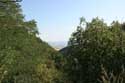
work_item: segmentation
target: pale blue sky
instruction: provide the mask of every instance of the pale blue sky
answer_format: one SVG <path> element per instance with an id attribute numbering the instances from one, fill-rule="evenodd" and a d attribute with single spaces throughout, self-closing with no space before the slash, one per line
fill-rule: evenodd
<path id="1" fill-rule="evenodd" d="M 40 33 L 40 37 L 45 41 L 68 41 L 69 38 L 71 34 L 76 28 L 79 22 L 79 18 L 82 16 L 83 16 L 88 20 L 86 21 L 90 21 L 93 17 L 98 17 L 96 16 L 103 18 L 106 22 L 110 23 L 113 20 L 118 20 L 122 22 L 124 19 L 125 21 L 125 0 L 23 0 L 21 3 L 23 10 L 23 14 L 26 16 L 26 20 L 33 19 L 35 19 L 37 22 L 38 28 Z"/>

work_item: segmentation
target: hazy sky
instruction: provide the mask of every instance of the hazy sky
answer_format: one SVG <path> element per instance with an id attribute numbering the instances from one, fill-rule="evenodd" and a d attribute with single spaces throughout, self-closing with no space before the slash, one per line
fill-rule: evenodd
<path id="1" fill-rule="evenodd" d="M 69 38 L 71 34 L 76 28 L 79 22 L 79 18 L 82 16 L 83 16 L 88 20 L 86 21 L 90 21 L 93 17 L 97 17 L 98 16 L 102 18 L 107 22 L 109 23 L 113 20 L 118 20 L 122 22 L 124 19 L 125 21 L 125 0 L 23 0 L 21 3 L 23 10 L 23 14 L 25 15 L 26 19 L 27 20 L 31 19 L 35 19 L 37 22 L 38 27 L 40 34 L 40 36 L 43 40 L 48 41 L 68 41 Z"/>

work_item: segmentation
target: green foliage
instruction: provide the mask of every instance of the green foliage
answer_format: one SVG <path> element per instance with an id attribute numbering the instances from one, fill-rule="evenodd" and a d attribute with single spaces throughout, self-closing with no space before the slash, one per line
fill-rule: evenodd
<path id="1" fill-rule="evenodd" d="M 114 72 L 109 72 L 109 73 L 106 71 L 106 69 L 103 67 L 103 65 L 101 65 L 101 74 L 100 74 L 100 79 L 98 79 L 98 80 L 100 83 L 124 83 L 124 79 L 125 79 L 125 71 L 124 71 L 125 69 L 124 69 L 124 66 L 122 66 L 121 71 L 119 74 L 114 74 Z M 110 73 L 110 74 L 109 74 Z"/>
<path id="2" fill-rule="evenodd" d="M 73 82 L 71 83 L 97 83 L 100 81 L 96 80 L 100 77 L 101 67 L 102 63 L 108 72 L 110 72 L 112 71 L 114 75 L 118 75 L 120 74 L 122 70 L 121 69 L 122 65 L 125 65 L 125 38 L 124 25 L 119 23 L 118 21 L 115 21 L 109 26 L 108 27 L 106 23 L 104 23 L 103 19 L 99 19 L 98 17 L 93 19 L 92 20 L 91 22 L 87 22 L 84 20 L 80 20 L 80 24 L 77 28 L 76 32 L 73 33 L 68 43 L 68 47 L 61 51 L 65 56 L 67 59 L 67 63 L 65 66 L 64 70 L 68 73 L 67 77 L 70 79 L 67 79 Z M 87 25 L 85 27 L 82 25 L 81 24 Z M 125 79 L 125 78 L 121 77 L 124 79 Z"/>
<path id="3" fill-rule="evenodd" d="M 67 48 L 62 49 L 61 51 L 64 56 L 59 53 L 52 48 L 46 43 L 41 40 L 41 39 L 36 36 L 39 35 L 39 34 L 35 20 L 26 21 L 23 14 L 19 4 L 15 2 L 6 2 L 8 3 L 3 3 L 3 4 L 0 8 L 0 83 L 115 83 L 120 83 L 118 82 L 124 83 L 125 81 L 125 46 L 125 23 L 120 23 L 117 21 L 113 21 L 113 23 L 109 26 L 102 20 L 104 19 L 94 18 L 91 22 L 87 22 L 83 16 L 80 20 L 79 26 L 77 28 L 76 32 L 73 33 L 68 43 L 68 44 Z M 11 0 L 6 0 L 9 1 Z"/>
<path id="4" fill-rule="evenodd" d="M 7 2 L 9 3 L 4 3 L 5 6 L 7 6 L 7 8 L 4 8 L 0 7 L 0 15 L 1 13 L 0 22 L 0 83 L 54 83 L 58 82 L 57 83 L 61 82 L 62 75 L 61 68 L 62 62 L 60 61 L 63 61 L 63 57 L 46 43 L 39 38 L 35 36 L 38 35 L 38 30 L 36 24 L 37 23 L 33 20 L 29 21 L 25 21 L 22 13 L 19 4 L 15 2 Z"/>
<path id="5" fill-rule="evenodd" d="M 0 67 L 3 68 L 4 66 L 4 70 L 0 72 L 3 73 L 2 76 L 5 78 L 1 78 L 2 83 L 10 83 L 12 80 L 12 83 L 14 83 L 14 81 L 16 81 L 15 83 L 19 81 L 24 81 L 20 83 L 27 83 L 28 80 L 28 83 L 33 83 L 35 82 L 40 83 L 44 82 L 45 83 L 49 83 L 53 82 L 54 79 L 58 80 L 59 71 L 58 70 L 56 67 L 56 63 L 53 61 L 56 61 L 52 58 L 52 54 L 54 56 L 58 55 L 59 56 L 56 52 L 45 43 L 40 40 L 40 39 L 35 37 L 35 36 L 30 35 L 29 33 L 24 31 L 22 27 L 21 31 L 19 28 L 15 28 L 15 30 L 14 32 L 14 28 L 12 29 L 6 30 L 1 32 L 1 36 L 3 36 L 2 40 L 1 41 L 1 52 L 0 50 L 1 58 L 1 63 Z M 4 75 L 3 76 L 4 72 L 6 71 L 6 74 Z M 2 43 L 3 41 L 3 45 Z M 44 73 L 46 74 L 43 74 Z M 15 79 L 17 80 L 14 80 Z"/>

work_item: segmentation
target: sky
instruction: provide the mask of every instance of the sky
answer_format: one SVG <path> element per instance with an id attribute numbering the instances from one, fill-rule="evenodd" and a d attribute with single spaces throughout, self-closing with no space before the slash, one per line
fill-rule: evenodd
<path id="1" fill-rule="evenodd" d="M 41 39 L 48 42 L 63 41 L 68 41 L 72 33 L 73 32 L 75 31 L 77 26 L 79 23 L 79 18 L 83 16 L 84 17 L 85 17 L 87 21 L 89 21 L 93 18 L 99 16 L 97 17 L 102 18 L 108 23 L 112 23 L 110 22 L 114 20 L 118 20 L 121 22 L 125 21 L 125 0 L 23 0 L 21 3 L 23 11 L 24 16 L 25 14 L 25 19 L 28 20 L 34 19 L 37 21 L 37 25 L 39 30 Z"/>

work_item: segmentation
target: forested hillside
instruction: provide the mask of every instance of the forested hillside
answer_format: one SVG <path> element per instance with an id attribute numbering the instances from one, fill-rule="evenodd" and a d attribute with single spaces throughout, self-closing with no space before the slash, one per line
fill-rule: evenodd
<path id="1" fill-rule="evenodd" d="M 83 17 L 80 19 L 80 23 L 76 30 L 72 35 L 68 43 L 68 46 L 60 51 L 62 53 L 63 53 L 66 59 L 67 63 L 64 68 L 64 70 L 67 74 L 67 77 L 70 82 L 71 80 L 71 83 L 125 83 L 125 23 L 121 23 L 117 21 L 113 21 L 111 25 L 108 26 L 103 20 L 104 19 L 94 18 L 91 22 L 87 22 Z"/>
<path id="2" fill-rule="evenodd" d="M 52 48 L 46 43 L 36 36 L 37 35 L 39 34 L 36 23 L 34 20 L 26 21 L 23 14 L 21 9 L 19 3 L 13 2 L 10 1 L 12 0 L 8 0 L 4 2 L 0 2 L 1 3 L 0 10 L 0 83 L 57 83 L 55 82 L 59 83 L 62 75 L 60 67 L 61 67 L 61 55 Z"/>
<path id="3" fill-rule="evenodd" d="M 29 20 L 28 22 L 22 12 L 21 5 L 18 3 L 11 0 L 2 0 L 4 1 L 0 1 L 0 83 L 125 83 L 125 22 L 121 23 L 117 21 L 114 21 L 109 25 L 106 24 L 103 19 L 95 18 L 94 18 L 89 22 L 88 22 L 82 17 L 76 31 L 72 33 L 72 34 L 69 40 L 68 45 L 66 48 L 62 49 L 58 52 L 55 50 L 40 38 L 39 37 L 39 33 L 36 22 L 35 20 Z"/>

